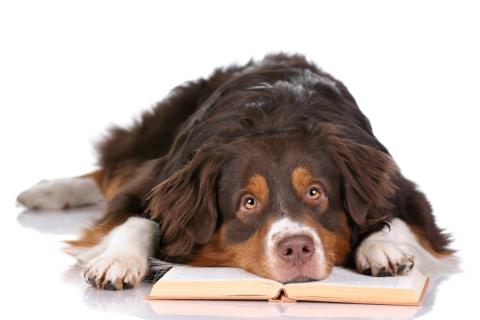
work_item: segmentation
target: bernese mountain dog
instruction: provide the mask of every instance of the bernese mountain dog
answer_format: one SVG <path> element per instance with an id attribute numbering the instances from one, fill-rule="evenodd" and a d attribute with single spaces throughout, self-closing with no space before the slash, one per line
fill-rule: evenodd
<path id="1" fill-rule="evenodd" d="M 182 84 L 128 128 L 114 127 L 98 145 L 99 170 L 73 178 L 44 181 L 19 194 L 17 201 L 29 208 L 56 209 L 86 205 L 105 199 L 106 207 L 103 217 L 83 232 L 77 240 L 69 241 L 66 250 L 81 262 L 85 279 L 94 287 L 113 290 L 132 288 L 147 274 L 150 255 L 168 262 L 202 266 L 223 266 L 238 267 L 262 276 L 283 282 L 325 279 L 336 265 L 356 268 L 359 272 L 374 276 L 394 276 L 406 274 L 420 262 L 420 257 L 439 263 L 452 255 L 449 237 L 436 225 L 430 204 L 414 183 L 404 177 L 389 152 L 374 135 L 369 121 L 359 108 L 344 84 L 323 71 L 300 55 L 272 54 L 259 61 L 251 61 L 245 65 L 216 69 L 210 77 Z"/>

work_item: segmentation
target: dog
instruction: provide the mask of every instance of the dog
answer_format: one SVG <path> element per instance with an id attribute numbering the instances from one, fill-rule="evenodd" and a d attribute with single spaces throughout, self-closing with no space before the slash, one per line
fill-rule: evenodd
<path id="1" fill-rule="evenodd" d="M 128 128 L 112 127 L 107 137 L 98 144 L 99 170 L 73 178 L 44 181 L 19 194 L 18 202 L 31 209 L 58 209 L 92 204 L 104 198 L 107 205 L 103 217 L 74 240 L 68 241 L 66 250 L 83 264 L 83 276 L 93 287 L 114 290 L 135 287 L 148 271 L 148 257 L 153 256 L 166 261 L 197 266 L 223 266 L 238 267 L 261 276 L 283 282 L 318 280 L 326 278 L 334 266 L 346 266 L 372 276 L 394 276 L 408 274 L 423 256 L 437 264 L 455 253 L 449 247 L 450 237 L 436 225 L 429 202 L 415 184 L 403 176 L 391 155 L 375 136 L 369 121 L 344 85 L 301 55 L 271 54 L 262 60 L 215 70 L 210 77 L 179 85 L 167 97 Z"/>

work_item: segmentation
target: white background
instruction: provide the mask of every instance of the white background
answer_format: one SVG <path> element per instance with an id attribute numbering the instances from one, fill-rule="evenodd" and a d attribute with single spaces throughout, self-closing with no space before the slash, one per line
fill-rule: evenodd
<path id="1" fill-rule="evenodd" d="M 0 139 L 1 237 L 2 313 L 15 312 L 11 317 L 123 318 L 134 316 L 148 317 L 152 314 L 140 310 L 143 300 L 141 295 L 110 296 L 107 302 L 83 284 L 75 268 L 67 269 L 74 261 L 58 252 L 57 241 L 71 237 L 71 233 L 91 216 L 85 210 L 66 213 L 21 213 L 23 209 L 15 207 L 15 194 L 43 178 L 53 178 L 81 174 L 94 169 L 95 157 L 92 145 L 110 124 L 128 125 L 139 113 L 163 98 L 171 88 L 187 80 L 208 76 L 214 67 L 261 58 L 265 53 L 282 51 L 302 53 L 347 85 L 365 114 L 370 118 L 376 135 L 390 150 L 405 175 L 418 183 L 432 202 L 439 224 L 453 233 L 465 272 L 451 277 L 438 286 L 435 297 L 420 314 L 422 318 L 452 317 L 474 308 L 474 285 L 479 285 L 478 264 L 479 207 L 479 136 L 480 12 L 474 1 L 290 1 L 174 1 L 17 1 L 0 1 Z M 242 315 L 242 306 L 238 305 L 236 316 Z M 320 308 L 312 314 L 322 315 Z M 24 289 L 28 283 L 32 293 Z"/>

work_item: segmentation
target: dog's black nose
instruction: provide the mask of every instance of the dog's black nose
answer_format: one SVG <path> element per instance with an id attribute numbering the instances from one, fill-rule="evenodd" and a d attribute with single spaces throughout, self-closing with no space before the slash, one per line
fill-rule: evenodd
<path id="1" fill-rule="evenodd" d="M 278 242 L 277 246 L 278 254 L 282 259 L 288 263 L 300 266 L 308 262 L 315 252 L 315 248 L 313 240 L 310 236 L 304 235 L 295 235 L 293 236 L 289 236 L 285 238 Z"/>

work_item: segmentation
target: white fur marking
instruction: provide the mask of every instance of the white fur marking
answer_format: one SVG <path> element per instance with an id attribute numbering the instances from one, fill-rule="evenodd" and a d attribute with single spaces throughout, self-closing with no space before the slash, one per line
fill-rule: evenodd
<path id="1" fill-rule="evenodd" d="M 308 69 L 304 69 L 300 75 L 294 78 L 294 81 L 303 85 L 310 86 L 314 86 L 320 83 L 322 84 L 330 87 L 338 93 L 340 93 L 340 91 L 337 86 L 335 81 L 333 79 L 329 78 L 326 76 L 315 73 Z"/>
<path id="2" fill-rule="evenodd" d="M 18 195 L 17 201 L 28 208 L 37 209 L 62 209 L 68 207 L 75 207 L 97 203 L 102 200 L 102 195 L 97 185 L 93 179 L 89 178 L 68 178 L 64 179 L 46 180 L 40 182 Z"/>
<path id="3" fill-rule="evenodd" d="M 298 69 L 298 74 L 292 77 L 288 80 L 280 80 L 275 82 L 274 86 L 285 90 L 289 90 L 295 94 L 299 100 L 303 101 L 305 99 L 313 92 L 315 86 L 319 84 L 327 86 L 333 89 L 336 93 L 340 94 L 340 90 L 337 86 L 335 81 L 324 75 L 314 73 L 308 69 Z"/>
<path id="4" fill-rule="evenodd" d="M 315 73 L 308 69 L 297 69 L 298 73 L 294 76 L 287 80 L 279 80 L 272 84 L 265 82 L 263 82 L 249 88 L 249 90 L 257 90 L 268 89 L 274 87 L 290 91 L 301 101 L 307 98 L 313 91 L 316 85 L 321 84 L 329 87 L 333 89 L 336 93 L 340 94 L 341 93 L 334 79 L 328 77 L 328 76 Z"/>
<path id="5" fill-rule="evenodd" d="M 154 246 L 158 236 L 158 227 L 157 223 L 147 219 L 136 217 L 131 217 L 123 224 L 114 228 L 106 238 L 98 245 L 94 247 L 86 249 L 85 252 L 77 252 L 76 255 L 79 260 L 85 264 L 84 268 L 82 272 L 86 280 L 91 283 L 94 282 L 96 287 L 103 288 L 110 286 L 114 286 L 118 289 L 122 289 L 122 284 L 127 283 L 134 286 L 143 278 L 148 270 L 148 257 L 152 256 L 154 252 Z"/>
<path id="6" fill-rule="evenodd" d="M 276 251 L 275 247 L 280 240 L 286 237 L 294 235 L 308 235 L 314 240 L 315 252 L 311 260 L 316 260 L 318 266 L 320 270 L 318 270 L 319 274 L 326 276 L 327 272 L 325 261 L 325 254 L 321 240 L 317 232 L 310 226 L 291 220 L 290 218 L 284 217 L 273 223 L 270 228 L 266 236 L 267 256 L 267 261 L 275 275 L 275 269 L 274 265 L 277 260 Z"/>
<path id="7" fill-rule="evenodd" d="M 248 90 L 260 90 L 265 89 L 272 88 L 272 85 L 266 82 L 262 82 L 254 86 L 249 87 Z"/>

